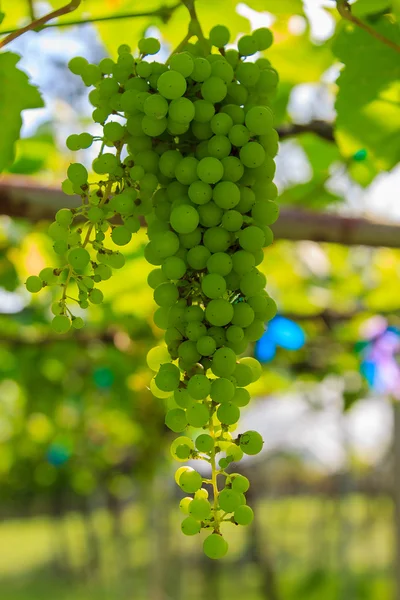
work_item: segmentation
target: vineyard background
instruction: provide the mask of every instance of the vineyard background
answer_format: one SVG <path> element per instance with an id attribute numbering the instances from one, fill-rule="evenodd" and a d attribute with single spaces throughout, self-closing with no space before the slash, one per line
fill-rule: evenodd
<path id="1" fill-rule="evenodd" d="M 199 17 L 205 32 L 220 21 L 230 28 L 233 38 L 256 27 L 271 26 L 276 43 L 266 54 L 281 77 L 274 108 L 281 141 L 275 180 L 280 190 L 281 218 L 274 226 L 276 242 L 266 251 L 262 269 L 268 277 L 267 289 L 279 306 L 278 337 L 265 346 L 268 355 L 262 377 L 251 389 L 254 400 L 244 414 L 243 431 L 250 426 L 263 432 L 266 447 L 257 459 L 244 461 L 243 472 L 252 480 L 250 502 L 257 511 L 256 522 L 246 531 L 227 533 L 233 552 L 219 565 L 199 556 L 198 541 L 182 537 L 169 443 L 173 437 L 164 426 L 164 404 L 147 389 L 151 376 L 145 362 L 145 354 L 163 335 L 152 323 L 154 304 L 146 279 L 151 268 L 142 257 L 146 236 L 142 229 L 124 249 L 126 268 L 101 286 L 106 303 L 90 307 L 87 328 L 60 338 L 49 328 L 51 292 L 33 298 L 24 290 L 24 281 L 54 260 L 47 228 L 57 209 L 78 204 L 77 198 L 64 196 L 59 189 L 73 155 L 64 146 L 68 134 L 87 130 L 94 134 L 85 86 L 67 70 L 68 60 L 79 54 L 94 62 L 107 55 L 115 56 L 118 45 L 126 41 L 133 46 L 143 34 L 159 37 L 163 47 L 157 59 L 164 60 L 187 31 L 188 13 L 182 2 L 151 0 L 84 0 L 76 10 L 48 23 L 40 32 L 28 31 L 3 49 L 23 56 L 18 65 L 40 91 L 44 104 L 29 94 L 26 80 L 16 77 L 12 95 L 3 93 L 10 74 L 0 67 L 0 113 L 4 127 L 0 149 L 0 520 L 0 587 L 3 600 L 69 599 L 152 600 L 240 599 L 253 600 L 382 600 L 400 598 L 400 419 L 395 400 L 400 398 L 399 203 L 400 114 L 399 93 L 400 6 L 397 0 L 358 0 L 352 3 L 312 0 L 196 0 Z M 59 0 L 0 2 L 2 38 L 34 19 L 64 5 Z M 77 154 L 86 165 L 91 164 L 90 150 Z M 291 343 L 301 330 L 305 343 Z"/>

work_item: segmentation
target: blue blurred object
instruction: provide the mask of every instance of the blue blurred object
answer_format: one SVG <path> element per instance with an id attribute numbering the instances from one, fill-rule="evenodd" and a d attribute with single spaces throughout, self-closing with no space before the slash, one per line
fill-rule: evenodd
<path id="1" fill-rule="evenodd" d="M 47 458 L 48 462 L 54 466 L 58 467 L 63 465 L 69 460 L 70 456 L 70 452 L 66 447 L 59 444 L 52 444 L 49 448 L 47 452 Z"/>
<path id="2" fill-rule="evenodd" d="M 259 361 L 264 363 L 269 362 L 273 359 L 276 353 L 276 345 L 288 350 L 298 350 L 304 346 L 306 339 L 304 331 L 298 324 L 291 320 L 281 316 L 276 316 L 268 323 L 267 328 L 264 334 L 256 344 L 255 349 L 255 356 Z"/>
<path id="3" fill-rule="evenodd" d="M 298 350 L 303 347 L 305 340 L 305 334 L 302 328 L 298 324 L 291 320 L 281 316 L 277 316 L 272 319 L 268 325 L 267 332 L 270 338 L 274 340 L 276 344 L 288 350 Z"/>

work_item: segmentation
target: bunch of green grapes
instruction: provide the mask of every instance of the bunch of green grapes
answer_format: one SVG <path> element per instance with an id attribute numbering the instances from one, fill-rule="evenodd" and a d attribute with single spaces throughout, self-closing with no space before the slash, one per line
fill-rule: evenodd
<path id="1" fill-rule="evenodd" d="M 185 433 L 172 442 L 171 453 L 176 460 L 201 459 L 209 464 L 211 475 L 205 479 L 195 469 L 183 465 L 176 473 L 176 482 L 188 496 L 181 501 L 183 534 L 194 535 L 204 529 L 211 533 L 204 539 L 204 553 L 211 558 L 222 558 L 229 549 L 220 529 L 222 524 L 250 525 L 254 514 L 244 498 L 250 482 L 242 475 L 226 471 L 231 463 L 260 452 L 264 441 L 255 430 L 234 436 L 241 409 L 251 401 L 247 387 L 260 377 L 261 366 L 253 357 L 241 357 L 248 345 L 263 336 L 265 323 L 276 314 L 276 305 L 265 291 L 266 277 L 257 267 L 263 261 L 263 249 L 274 241 L 270 225 L 278 218 L 277 190 L 273 180 L 278 142 L 270 107 L 279 78 L 267 58 L 247 59 L 272 45 L 272 33 L 265 27 L 239 39 L 237 50 L 224 48 L 230 41 L 230 30 L 220 25 L 213 28 L 208 39 L 188 44 L 164 64 L 145 61 L 145 56 L 159 51 L 158 41 L 150 38 L 139 41 L 140 58 L 134 59 L 128 46 L 120 46 L 117 63 L 105 58 L 97 67 L 80 58 L 71 60 L 70 69 L 96 88 L 88 95 L 95 108 L 92 118 L 103 125 L 100 154 L 93 163 L 93 171 L 102 178 L 92 184 L 83 165 L 71 165 L 63 189 L 68 193 L 81 193 L 83 206 L 75 211 L 60 210 L 50 228 L 56 252 L 67 258 L 65 266 L 28 278 L 27 287 L 33 292 L 60 279 L 63 298 L 53 306 L 53 327 L 60 332 L 81 324 L 66 305 L 68 284 L 73 280 L 79 286 L 79 304 L 82 308 L 103 298 L 95 283 L 112 275 L 112 269 L 123 266 L 123 255 L 106 247 L 109 238 L 122 247 L 140 227 L 139 216 L 145 219 L 149 241 L 145 249 L 146 260 L 155 267 L 147 277 L 158 306 L 154 316 L 155 324 L 165 332 L 165 345 L 154 348 L 148 355 L 148 366 L 157 373 L 150 384 L 154 395 L 167 401 L 166 425 L 176 433 Z M 67 146 L 75 151 L 98 141 L 85 133 L 68 137 Z M 116 114 L 125 119 L 124 124 L 111 119 Z M 86 232 L 80 222 L 87 220 Z"/>

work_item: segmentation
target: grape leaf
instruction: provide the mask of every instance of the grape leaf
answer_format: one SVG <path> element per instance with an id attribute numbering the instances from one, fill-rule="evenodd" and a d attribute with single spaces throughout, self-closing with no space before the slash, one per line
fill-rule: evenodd
<path id="1" fill-rule="evenodd" d="M 391 170 L 400 159 L 400 140 L 398 134 L 400 127 L 400 105 L 398 101 L 400 88 L 400 63 L 397 52 L 360 28 L 355 28 L 343 23 L 333 44 L 333 52 L 344 65 L 337 82 L 339 89 L 336 102 L 337 117 L 335 134 L 340 150 L 344 156 L 350 156 L 360 149 L 365 149 L 370 162 L 369 178 L 363 177 L 362 184 L 367 185 L 379 170 Z M 374 28 L 388 38 L 400 44 L 400 32 L 397 26 L 384 17 L 374 23 Z"/>
<path id="2" fill-rule="evenodd" d="M 265 0 L 246 0 L 245 4 L 246 3 L 249 7 L 259 11 L 264 11 L 266 10 L 271 13 L 278 15 L 285 14 L 285 15 L 296 14 L 304 14 L 303 8 L 303 4 L 301 0 L 270 0 L 266 3 Z"/>
<path id="3" fill-rule="evenodd" d="M 15 150 L 15 143 L 19 137 L 22 124 L 21 112 L 26 109 L 38 108 L 45 106 L 37 88 L 30 83 L 27 75 L 16 66 L 21 57 L 10 52 L 0 54 L 0 120 L 2 124 L 2 134 L 0 138 L 0 172 L 13 162 Z"/>

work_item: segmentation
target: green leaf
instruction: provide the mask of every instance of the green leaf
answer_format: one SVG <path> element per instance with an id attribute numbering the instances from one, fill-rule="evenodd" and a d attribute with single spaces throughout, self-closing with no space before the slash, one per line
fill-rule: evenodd
<path id="1" fill-rule="evenodd" d="M 0 172 L 13 162 L 15 150 L 15 143 L 19 137 L 22 124 L 21 112 L 26 109 L 40 108 L 44 106 L 43 101 L 36 87 L 30 83 L 27 75 L 16 67 L 20 57 L 13 53 L 8 52 L 0 54 L 0 121 L 2 124 L 2 134 L 0 140 Z"/>
<path id="2" fill-rule="evenodd" d="M 246 4 L 250 7 L 256 10 L 263 11 L 268 10 L 268 12 L 278 15 L 304 14 L 303 8 L 303 4 L 301 0 L 270 0 L 266 3 L 265 0 L 246 0 Z"/>
<path id="3" fill-rule="evenodd" d="M 363 177 L 360 183 L 366 185 L 372 180 L 377 171 L 389 170 L 395 166 L 400 158 L 400 140 L 398 133 L 400 126 L 399 82 L 400 78 L 400 63 L 398 53 L 360 28 L 343 23 L 333 45 L 333 51 L 339 59 L 345 65 L 337 81 L 339 89 L 336 102 L 337 117 L 335 134 L 340 150 L 344 156 L 350 156 L 361 149 L 366 149 L 369 163 L 361 169 Z M 400 32 L 397 26 L 384 17 L 374 23 L 374 29 L 396 43 L 400 44 Z M 366 177 L 366 169 L 369 165 L 369 177 Z"/>

